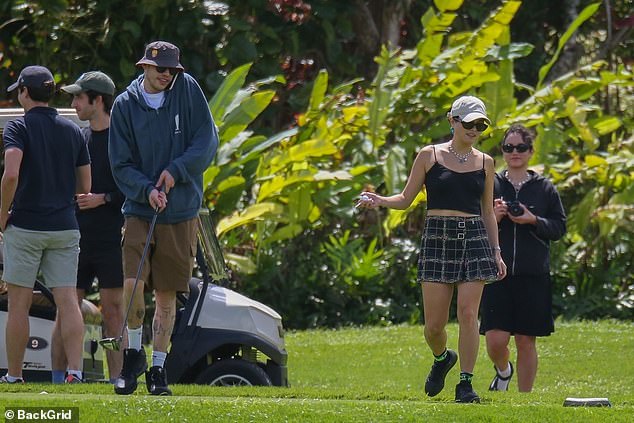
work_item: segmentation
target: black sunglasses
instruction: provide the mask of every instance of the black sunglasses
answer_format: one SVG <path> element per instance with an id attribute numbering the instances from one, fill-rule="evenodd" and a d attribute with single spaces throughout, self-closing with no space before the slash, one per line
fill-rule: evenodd
<path id="1" fill-rule="evenodd" d="M 506 143 L 501 146 L 504 153 L 512 153 L 514 149 L 515 150 L 519 153 L 523 153 L 527 151 L 531 148 L 528 144 L 523 143 L 515 145 L 514 145 Z"/>
<path id="2" fill-rule="evenodd" d="M 156 71 L 159 73 L 163 73 L 167 70 L 169 70 L 169 74 L 172 76 L 176 75 L 179 71 L 179 69 L 175 68 L 162 67 L 156 66 Z"/>
<path id="3" fill-rule="evenodd" d="M 461 121 L 461 119 L 457 117 L 453 117 L 453 119 L 461 123 L 464 129 L 470 130 L 475 127 L 477 131 L 481 132 L 485 131 L 488 127 L 488 125 L 484 122 L 480 121 L 478 122 L 474 121 L 470 122 L 465 122 Z"/>

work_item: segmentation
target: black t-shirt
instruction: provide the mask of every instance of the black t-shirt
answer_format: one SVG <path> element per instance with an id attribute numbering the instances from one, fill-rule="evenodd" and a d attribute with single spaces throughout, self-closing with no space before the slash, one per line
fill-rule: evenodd
<path id="1" fill-rule="evenodd" d="M 76 168 L 90 164 L 89 152 L 79 127 L 69 120 L 60 116 L 54 108 L 46 107 L 33 107 L 24 116 L 8 122 L 4 130 L 3 137 L 5 150 L 9 148 L 19 148 L 23 153 L 18 183 L 10 215 L 9 224 L 25 229 L 43 231 L 55 231 L 79 229 L 75 216 Z"/>
<path id="2" fill-rule="evenodd" d="M 121 231 L 124 221 L 121 209 L 124 197 L 117 187 L 113 177 L 108 156 L 108 146 L 109 128 L 102 131 L 93 131 L 89 128 L 84 128 L 82 132 L 86 138 L 91 159 L 92 193 L 98 194 L 107 193 L 111 200 L 105 204 L 95 208 L 81 211 L 77 210 L 77 219 L 80 227 L 82 244 L 101 243 L 121 243 Z"/>

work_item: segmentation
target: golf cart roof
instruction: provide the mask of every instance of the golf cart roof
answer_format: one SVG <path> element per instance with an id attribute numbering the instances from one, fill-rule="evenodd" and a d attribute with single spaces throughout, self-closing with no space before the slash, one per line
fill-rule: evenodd
<path id="1" fill-rule="evenodd" d="M 0 136 L 7 122 L 11 120 L 24 115 L 24 108 L 0 108 Z M 87 126 L 89 122 L 80 120 L 77 116 L 76 111 L 72 108 L 57 108 L 57 110 L 60 115 L 69 119 L 76 123 L 80 126 Z"/>

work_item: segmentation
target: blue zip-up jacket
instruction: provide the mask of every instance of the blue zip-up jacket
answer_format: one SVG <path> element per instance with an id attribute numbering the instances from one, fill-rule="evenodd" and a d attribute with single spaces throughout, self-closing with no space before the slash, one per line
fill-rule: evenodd
<path id="1" fill-rule="evenodd" d="M 115 182 L 126 198 L 122 208 L 125 216 L 135 216 L 149 221 L 154 215 L 148 197 L 163 170 L 168 170 L 175 180 L 175 186 L 169 191 L 167 208 L 159 215 L 157 222 L 165 224 L 179 223 L 196 217 L 202 204 L 203 185 L 203 173 L 211 163 L 218 146 L 218 133 L 202 90 L 193 77 L 184 72 L 179 74 L 170 89 L 166 90 L 163 105 L 158 109 L 152 109 L 146 102 L 141 92 L 143 75 L 132 81 L 125 91 L 116 98 L 112 108 L 109 139 L 109 157 Z"/>

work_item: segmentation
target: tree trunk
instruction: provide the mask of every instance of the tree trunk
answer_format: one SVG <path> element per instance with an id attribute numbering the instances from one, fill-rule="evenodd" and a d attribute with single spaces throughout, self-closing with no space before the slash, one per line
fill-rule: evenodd
<path id="1" fill-rule="evenodd" d="M 577 40 L 576 34 L 572 35 L 564 47 L 558 60 L 553 67 L 546 80 L 551 81 L 564 74 L 573 71 L 577 69 L 581 58 L 584 54 L 584 48 Z M 566 5 L 566 18 L 564 28 L 568 28 L 578 16 L 579 12 L 579 0 L 564 0 Z"/>
<path id="2" fill-rule="evenodd" d="M 360 50 L 359 53 L 364 56 L 374 56 L 379 52 L 380 42 L 380 35 L 370 10 L 366 1 L 362 0 L 354 0 L 353 2 L 356 13 L 352 13 L 352 24 L 355 31 L 358 44 Z"/>
<path id="3" fill-rule="evenodd" d="M 386 1 L 380 1 L 382 12 L 380 16 L 381 26 L 381 44 L 391 45 L 392 48 L 396 48 L 400 45 L 402 21 L 411 6 L 412 0 L 388 0 Z"/>
<path id="4" fill-rule="evenodd" d="M 381 45 L 388 45 L 392 48 L 399 48 L 401 36 L 401 23 L 412 4 L 412 0 L 353 0 L 355 11 L 352 15 L 352 22 L 356 35 L 358 49 L 356 53 L 363 57 L 365 77 L 371 77 L 377 68 L 373 58 L 379 54 Z"/>

